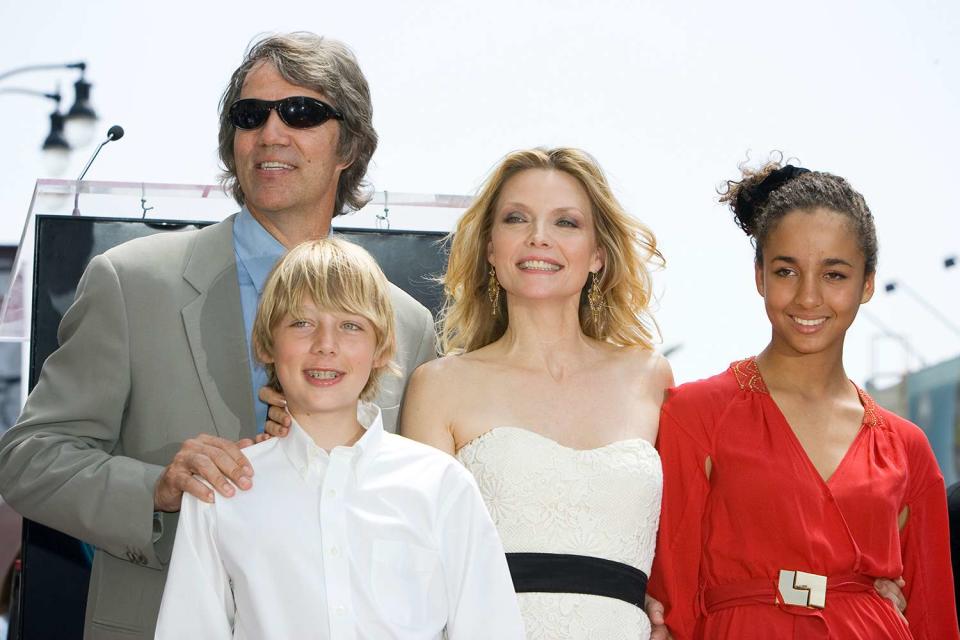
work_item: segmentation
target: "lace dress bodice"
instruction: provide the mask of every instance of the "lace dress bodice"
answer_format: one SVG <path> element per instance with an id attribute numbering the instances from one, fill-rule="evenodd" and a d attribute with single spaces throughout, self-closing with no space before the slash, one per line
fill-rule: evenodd
<path id="1" fill-rule="evenodd" d="M 649 575 L 654 552 L 662 489 L 662 473 L 659 457 L 654 447 L 644 439 L 623 440 L 592 450 L 571 449 L 530 430 L 500 426 L 469 442 L 456 455 L 474 475 L 507 551 L 575 554 L 598 557 L 634 566 Z M 642 610 L 619 599 L 582 594 L 520 593 L 519 598 L 529 640 L 621 639 L 648 639 L 651 626 Z"/>

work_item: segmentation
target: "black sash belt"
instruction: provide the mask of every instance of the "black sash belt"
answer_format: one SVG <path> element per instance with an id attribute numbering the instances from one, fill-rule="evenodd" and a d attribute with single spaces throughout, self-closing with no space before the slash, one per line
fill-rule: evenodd
<path id="1" fill-rule="evenodd" d="M 565 554 L 537 553 L 506 553 L 507 560 L 516 592 L 577 593 L 604 596 L 619 599 L 643 609 L 645 593 L 648 577 L 644 572 L 630 565 L 596 557 Z"/>

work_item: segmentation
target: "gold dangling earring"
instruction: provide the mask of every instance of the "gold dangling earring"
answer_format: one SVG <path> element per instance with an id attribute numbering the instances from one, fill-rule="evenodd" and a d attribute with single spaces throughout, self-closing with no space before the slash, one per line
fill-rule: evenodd
<path id="1" fill-rule="evenodd" d="M 489 278 L 487 288 L 487 292 L 488 298 L 492 306 L 491 312 L 494 317 L 498 316 L 500 292 L 500 286 L 496 276 L 495 268 L 491 265 L 489 272 Z"/>
<path id="2" fill-rule="evenodd" d="M 599 330 L 600 324 L 600 315 L 603 307 L 604 295 L 600 288 L 599 282 L 600 278 L 597 272 L 591 272 L 591 284 L 587 296 L 593 322 L 596 328 Z"/>

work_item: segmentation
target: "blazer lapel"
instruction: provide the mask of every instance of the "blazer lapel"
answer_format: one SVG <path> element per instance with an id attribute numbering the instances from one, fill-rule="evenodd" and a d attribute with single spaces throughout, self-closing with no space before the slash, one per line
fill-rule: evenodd
<path id="1" fill-rule="evenodd" d="M 252 438 L 256 433 L 249 363 L 233 243 L 233 215 L 222 222 L 200 230 L 197 234 L 192 253 L 187 261 L 183 277 L 199 294 L 181 310 L 184 326 L 202 389 L 218 436 L 233 440 L 243 437 Z"/>

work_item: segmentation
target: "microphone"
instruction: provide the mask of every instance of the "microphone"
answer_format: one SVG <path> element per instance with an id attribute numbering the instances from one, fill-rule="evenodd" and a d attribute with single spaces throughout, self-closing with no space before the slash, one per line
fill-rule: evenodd
<path id="1" fill-rule="evenodd" d="M 114 125 L 110 127 L 107 133 L 108 140 L 118 140 L 124 136 L 124 129 L 118 125 Z"/>
<path id="2" fill-rule="evenodd" d="M 76 189 L 74 205 L 72 215 L 77 216 L 81 215 L 78 205 L 80 190 L 80 183 L 87 173 L 102 148 L 110 142 L 121 139 L 124 135 L 124 129 L 118 125 L 113 125 L 108 130 L 106 139 L 99 145 L 76 180 Z"/>

